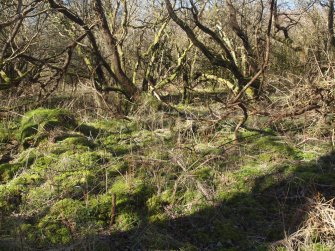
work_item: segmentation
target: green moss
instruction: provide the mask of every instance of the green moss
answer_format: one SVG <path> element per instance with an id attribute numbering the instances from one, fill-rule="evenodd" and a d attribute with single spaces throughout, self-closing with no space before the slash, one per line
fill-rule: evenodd
<path id="1" fill-rule="evenodd" d="M 172 139 L 173 138 L 173 134 L 171 130 L 169 129 L 163 128 L 165 129 L 158 129 L 153 132 L 156 137 L 158 137 L 164 141 L 168 141 Z"/>
<path id="2" fill-rule="evenodd" d="M 107 168 L 108 176 L 110 177 L 117 176 L 121 174 L 125 173 L 128 168 L 128 166 L 126 162 L 122 161 L 113 161 Z"/>
<path id="3" fill-rule="evenodd" d="M 34 244 L 36 245 L 37 236 L 36 235 L 36 229 L 32 224 L 24 223 L 22 224 L 20 224 L 16 232 L 20 232 L 22 236 L 25 236 L 29 244 Z"/>
<path id="4" fill-rule="evenodd" d="M 278 159 L 293 159 L 298 160 L 302 159 L 302 151 L 297 148 L 293 147 L 288 143 L 284 139 L 277 136 L 270 130 L 265 130 L 264 134 L 260 134 L 255 132 L 250 132 L 248 131 L 241 133 L 241 137 L 245 145 L 245 150 L 249 153 L 258 156 L 258 160 L 263 162 L 267 162 L 274 161 Z"/>
<path id="5" fill-rule="evenodd" d="M 82 202 L 76 200 L 70 199 L 64 199 L 57 202 L 52 206 L 50 210 L 50 214 L 56 216 L 57 218 L 62 217 L 62 218 L 76 222 L 85 218 L 88 216 L 87 211 L 85 207 Z"/>
<path id="6" fill-rule="evenodd" d="M 89 126 L 93 127 L 99 130 L 100 130 L 101 133 L 106 132 L 120 135 L 123 134 L 128 134 L 139 129 L 137 124 L 135 122 L 126 120 L 116 119 L 112 119 L 108 120 L 100 120 L 95 122 L 89 123 Z"/>
<path id="7" fill-rule="evenodd" d="M 330 251 L 334 250 L 335 246 L 335 242 L 333 243 L 326 244 L 316 243 L 314 244 L 309 247 L 306 247 L 306 248 L 302 250 L 304 251 L 312 250 L 315 251 Z"/>
<path id="8" fill-rule="evenodd" d="M 53 186 L 50 182 L 46 182 L 40 186 L 34 187 L 28 190 L 28 192 L 23 196 L 22 200 L 23 202 L 20 209 L 27 213 L 25 214 L 28 215 L 36 215 L 42 212 L 49 207 L 48 203 L 45 202 L 53 200 L 56 197 L 57 193 L 57 187 Z"/>
<path id="9" fill-rule="evenodd" d="M 67 244 L 73 241 L 74 236 L 80 237 L 89 234 L 89 229 L 92 229 L 93 225 L 89 217 L 89 210 L 84 206 L 82 202 L 76 200 L 70 199 L 64 199 L 55 203 L 50 209 L 47 215 L 45 216 L 38 222 L 37 227 L 39 232 L 44 233 L 40 237 L 42 242 L 46 243 L 50 242 L 53 244 Z"/>
<path id="10" fill-rule="evenodd" d="M 262 167 L 263 166 L 259 165 L 250 164 L 242 167 L 241 168 L 241 169 L 235 172 L 234 173 L 234 179 L 239 183 L 247 183 L 247 181 L 251 181 L 258 177 L 262 176 L 262 175 L 266 174 L 267 169 Z"/>
<path id="11" fill-rule="evenodd" d="M 206 206 L 204 195 L 200 190 L 193 187 L 190 187 L 185 190 L 187 191 L 181 191 L 177 192 L 176 198 L 174 203 L 176 203 L 182 205 L 187 205 L 187 208 L 182 209 L 184 215 L 191 215 L 205 208 Z"/>
<path id="12" fill-rule="evenodd" d="M 203 166 L 205 167 L 202 167 L 193 171 L 192 174 L 196 176 L 194 177 L 197 177 L 197 179 L 202 180 L 209 180 L 213 175 L 213 167 Z"/>
<path id="13" fill-rule="evenodd" d="M 200 115 L 204 115 L 208 113 L 208 110 L 203 106 L 198 106 L 187 104 L 180 103 L 174 107 L 176 108 L 176 109 L 182 112 L 196 114 Z"/>
<path id="14" fill-rule="evenodd" d="M 148 199 L 146 203 L 147 207 L 149 211 L 154 211 L 158 209 L 161 205 L 162 201 L 160 197 L 161 196 L 154 195 L 154 196 Z"/>
<path id="15" fill-rule="evenodd" d="M 57 161 L 56 162 L 57 156 L 55 155 L 52 154 L 43 156 L 37 158 L 34 163 L 31 167 L 32 171 L 41 175 L 45 173 L 44 172 L 52 167 Z"/>
<path id="16" fill-rule="evenodd" d="M 63 140 L 57 142 L 56 144 L 52 144 L 49 148 L 50 148 L 50 152 L 57 155 L 60 155 L 68 151 L 74 150 L 83 151 L 90 151 L 88 150 L 93 149 L 97 146 L 96 145 L 93 141 L 86 137 L 81 135 L 71 135 Z"/>
<path id="17" fill-rule="evenodd" d="M 218 147 L 214 145 L 201 143 L 199 144 L 198 144 L 194 147 L 196 152 L 201 155 L 204 156 L 211 154 L 213 154 L 217 155 L 222 153 L 222 150 Z"/>
<path id="18" fill-rule="evenodd" d="M 222 200 L 228 200 L 233 198 L 241 193 L 250 193 L 254 187 L 254 183 L 257 178 L 262 177 L 267 174 L 267 170 L 263 166 L 252 163 L 253 164 L 243 166 L 240 170 L 232 171 L 225 173 L 225 179 L 227 182 L 227 184 L 218 183 L 218 191 L 217 196 Z"/>
<path id="19" fill-rule="evenodd" d="M 31 172 L 34 172 L 40 175 L 44 180 L 50 180 L 57 190 L 60 195 L 64 196 L 64 195 L 77 197 L 81 198 L 85 190 L 94 188 L 96 189 L 100 189 L 100 180 L 101 178 L 100 173 L 102 169 L 98 167 L 105 162 L 105 158 L 101 156 L 99 152 L 78 152 L 68 151 L 58 156 L 56 155 L 50 155 L 37 159 L 31 168 Z"/>
<path id="20" fill-rule="evenodd" d="M 38 108 L 40 109 L 33 110 L 25 114 L 21 121 L 21 125 L 19 130 L 21 142 L 23 143 L 24 147 L 29 147 L 32 143 L 37 144 L 42 139 L 46 137 L 46 132 L 52 130 L 56 128 L 69 129 L 74 129 L 77 125 L 77 124 L 73 115 L 67 111 L 60 109 L 48 109 Z"/>
<path id="21" fill-rule="evenodd" d="M 151 132 L 146 130 L 142 130 L 142 131 L 123 134 L 113 134 L 106 138 L 103 142 L 104 146 L 111 152 L 116 156 L 123 155 L 130 152 L 135 151 L 141 148 L 142 149 L 147 146 L 162 142 L 163 139 L 162 139 Z"/>
<path id="22" fill-rule="evenodd" d="M 0 167 L 0 182 L 7 182 L 11 179 L 12 179 L 15 174 L 22 166 L 21 164 L 1 164 Z"/>
<path id="23" fill-rule="evenodd" d="M 134 151 L 139 148 L 138 147 L 133 145 L 121 144 L 117 144 L 113 145 L 108 145 L 107 148 L 113 155 L 117 156 L 124 155 L 130 152 Z"/>
<path id="24" fill-rule="evenodd" d="M 132 122 L 130 129 L 127 124 L 125 125 L 118 125 L 116 130 L 112 130 L 108 137 L 102 138 L 102 142 L 105 148 L 116 156 L 123 155 L 133 151 L 142 150 L 148 149 L 147 147 L 159 144 L 172 139 L 172 135 L 171 131 L 167 130 L 160 129 L 153 132 L 147 130 L 143 130 L 138 131 L 138 126 L 133 126 Z"/>
<path id="25" fill-rule="evenodd" d="M 80 167 L 81 167 L 81 169 L 89 168 L 93 168 L 105 163 L 107 161 L 103 153 L 102 153 L 98 151 L 76 151 L 70 150 L 60 155 L 59 154 L 58 160 L 59 160 L 58 164 L 67 166 L 67 170 L 76 169 Z"/>
<path id="26" fill-rule="evenodd" d="M 112 200 L 112 196 L 109 194 L 102 194 L 92 197 L 89 201 L 88 206 L 89 214 L 90 216 L 95 218 L 96 221 L 101 223 L 99 223 L 101 227 L 105 227 L 109 226 L 110 217 L 111 217 Z"/>
<path id="27" fill-rule="evenodd" d="M 59 244 L 63 245 L 68 244 L 73 240 L 71 234 L 71 232 L 69 228 L 61 224 L 61 221 L 56 218 L 48 216 L 46 216 L 41 220 L 37 226 L 37 228 L 42 234 L 40 237 L 40 242 L 45 245 L 48 243 L 50 243 L 54 245 L 59 245 Z"/>
<path id="28" fill-rule="evenodd" d="M 306 164 L 302 166 L 300 165 L 294 165 L 290 166 L 285 169 L 285 173 L 287 177 L 291 177 L 291 180 L 294 179 L 294 181 L 297 185 L 301 185 L 302 186 L 306 184 L 313 183 L 315 182 L 321 184 L 334 184 L 335 180 L 335 175 L 333 172 L 332 168 L 328 169 L 330 167 L 327 165 L 323 166 L 322 163 L 320 166 L 312 162 L 313 163 Z"/>
<path id="29" fill-rule="evenodd" d="M 43 155 L 38 149 L 32 148 L 31 148 L 21 151 L 19 155 L 17 156 L 16 161 L 18 163 L 23 163 L 21 164 L 27 167 L 31 166 L 35 161 L 35 160 Z"/>
<path id="30" fill-rule="evenodd" d="M 152 213 L 148 218 L 148 222 L 150 223 L 154 223 L 161 222 L 165 220 L 168 220 L 168 216 L 165 214 L 163 213 L 165 212 L 154 212 L 156 213 Z"/>
<path id="31" fill-rule="evenodd" d="M 145 207 L 146 200 L 151 196 L 152 192 L 151 187 L 143 182 L 142 180 L 133 178 L 117 177 L 115 181 L 113 182 L 112 187 L 108 190 L 108 194 L 116 194 L 116 205 L 120 213 L 121 212 L 129 212 L 138 211 L 138 208 L 141 208 L 142 213 L 146 212 Z"/>
<path id="32" fill-rule="evenodd" d="M 37 123 L 25 122 L 32 125 L 24 134 L 25 140 L 39 141 L 40 143 L 21 152 L 11 164 L 0 165 L 0 178 L 7 183 L 0 185 L 0 210 L 6 217 L 14 213 L 22 214 L 29 220 L 23 224 L 14 220 L 13 224 L 20 225 L 23 238 L 39 245 L 39 247 L 63 245 L 108 231 L 111 216 L 112 194 L 116 194 L 116 222 L 113 228 L 116 232 L 124 231 L 131 236 L 143 220 L 148 226 L 138 240 L 144 248 L 160 249 L 165 248 L 191 250 L 197 246 L 222 250 L 234 250 L 233 247 L 248 248 L 252 244 L 258 245 L 264 239 L 258 239 L 256 244 L 254 236 L 275 240 L 282 236 L 282 226 L 277 222 L 278 212 L 278 205 L 273 202 L 273 194 L 278 191 L 280 196 L 288 185 L 293 192 L 313 181 L 319 184 L 334 184 L 335 174 L 331 173 L 334 167 L 334 161 L 330 160 L 307 163 L 306 159 L 314 159 L 323 153 L 315 146 L 305 146 L 306 152 L 293 147 L 282 138 L 270 134 L 261 135 L 241 129 L 241 144 L 225 152 L 218 151 L 218 146 L 228 141 L 234 127 L 234 120 L 221 122 L 209 133 L 207 124 L 200 121 L 183 120 L 176 124 L 173 131 L 163 127 L 163 119 L 156 122 L 153 114 L 153 125 L 144 117 L 141 125 L 125 120 L 113 119 L 84 124 L 76 128 L 65 126 L 47 116 Z M 208 202 L 196 182 L 201 182 L 216 200 Z M 174 226 L 188 226 L 187 220 L 196 226 L 202 222 L 207 222 L 199 227 L 187 229 L 181 228 L 174 232 Z M 175 164 L 177 160 L 186 165 L 187 173 Z M 175 140 L 179 135 L 185 136 L 177 145 Z M 205 155 L 219 155 L 220 159 Z M 140 130 L 142 126 L 153 130 Z M 130 151 L 134 157 L 128 159 Z M 52 140 L 42 140 L 43 136 Z M 167 223 L 172 219 L 172 224 Z"/>
<path id="33" fill-rule="evenodd" d="M 31 180 L 30 180 L 23 175 L 20 175 L 20 176 L 16 178 L 11 180 L 5 184 L 4 185 L 0 185 L 0 211 L 4 213 L 5 214 L 9 213 L 16 209 L 17 209 L 21 202 L 22 194 L 23 191 L 27 190 L 27 187 Z"/>
<path id="34" fill-rule="evenodd" d="M 137 213 L 131 212 L 125 212 L 118 215 L 117 215 L 116 219 L 116 223 L 115 227 L 120 231 L 128 231 L 136 227 L 140 224 L 141 220 Z"/>
<path id="35" fill-rule="evenodd" d="M 7 143 L 11 141 L 12 140 L 17 140 L 16 132 L 18 128 L 18 122 L 15 120 L 10 121 L 6 121 L 1 119 L 3 121 L 0 121 L 0 144 L 3 143 Z"/>
<path id="36" fill-rule="evenodd" d="M 167 216 L 165 213 L 164 209 L 164 205 L 166 205 L 166 203 L 162 198 L 161 196 L 155 195 L 154 195 L 146 201 L 146 206 L 148 210 L 150 215 L 148 219 L 148 221 L 152 223 L 157 222 L 164 221 L 162 220 L 167 220 Z"/>
<path id="37" fill-rule="evenodd" d="M 40 109 L 33 110 L 29 112 L 24 115 L 22 120 L 21 121 L 21 129 L 24 129 L 32 125 L 38 125 L 42 123 L 46 125 L 50 122 L 51 124 L 56 123 L 61 124 L 59 123 L 63 123 L 63 126 L 72 126 L 77 125 L 75 121 L 74 116 L 67 111 L 60 109 L 48 109 L 38 108 Z"/>
<path id="38" fill-rule="evenodd" d="M 298 152 L 297 150 L 291 147 L 285 142 L 281 141 L 279 138 L 272 136 L 261 136 L 255 143 L 255 147 L 262 151 L 271 151 L 272 153 L 276 153 L 281 155 L 281 157 L 287 156 L 291 156 L 293 157 L 297 156 Z"/>
<path id="39" fill-rule="evenodd" d="M 162 201 L 166 203 L 172 203 L 174 199 L 173 196 L 173 191 L 170 189 L 166 189 L 168 190 L 163 191 L 161 195 L 160 196 Z"/>
<path id="40" fill-rule="evenodd" d="M 8 129 L 0 127 L 0 143 L 5 143 L 9 141 L 11 137 L 10 135 L 10 131 Z"/>
<path id="41" fill-rule="evenodd" d="M 133 194 L 140 191 L 143 184 L 143 183 L 141 180 L 132 178 L 126 179 L 123 177 L 118 177 L 113 183 L 113 184 L 109 191 L 111 193 L 119 195 L 129 194 Z"/>
<path id="42" fill-rule="evenodd" d="M 95 167 L 104 161 L 98 152 L 85 152 L 81 153 L 67 152 L 59 156 L 53 154 L 47 155 L 37 158 L 34 163 L 27 172 L 25 176 L 35 176 L 35 182 L 41 182 L 44 180 L 49 180 L 52 184 L 54 194 L 64 195 L 65 194 L 82 197 L 83 195 L 82 187 L 93 186 L 98 187 L 99 182 L 96 181 L 100 176 L 96 174 L 101 170 Z"/>
<path id="43" fill-rule="evenodd" d="M 166 151 L 166 146 L 164 145 L 156 145 L 158 146 L 145 148 L 143 150 L 143 155 L 147 157 L 148 158 L 162 160 L 169 160 L 169 155 L 170 157 L 169 151 Z"/>
<path id="44" fill-rule="evenodd" d="M 330 251 L 334 250 L 335 246 L 335 243 L 321 244 L 323 243 L 313 243 L 315 244 L 306 245 L 305 244 L 303 248 L 302 246 L 299 250 L 304 251 Z M 287 251 L 292 249 L 287 249 L 289 248 L 279 246 L 274 249 L 276 251 Z"/>
<path id="45" fill-rule="evenodd" d="M 83 199 L 84 198 L 84 194 L 87 190 L 89 191 L 95 185 L 97 189 L 98 187 L 96 183 L 95 173 L 93 171 L 85 170 L 79 170 L 81 171 L 64 172 L 52 178 L 52 181 L 55 185 L 57 189 L 59 194 L 62 196 L 66 196 Z"/>
<path id="46" fill-rule="evenodd" d="M 248 140 L 250 138 L 258 137 L 260 136 L 259 133 L 251 131 L 250 131 L 244 130 L 246 131 L 241 131 L 240 134 L 240 138 L 244 140 Z"/>
<path id="47" fill-rule="evenodd" d="M 80 135 L 76 136 L 72 136 L 67 138 L 63 140 L 62 139 L 62 144 L 69 146 L 86 146 L 90 148 L 92 148 L 96 145 L 93 142 L 86 137 L 84 137 Z"/>
<path id="48" fill-rule="evenodd" d="M 110 135 L 110 136 L 105 139 L 104 139 L 103 143 L 104 147 L 114 155 L 116 156 L 123 155 L 136 149 L 136 146 L 132 144 L 130 144 L 126 141 L 122 140 L 121 135 Z"/>
<path id="49" fill-rule="evenodd" d="M 81 133 L 88 137 L 92 137 L 95 138 L 99 136 L 101 132 L 102 131 L 98 128 L 94 128 L 96 127 L 84 124 L 79 125 L 76 129 L 76 131 L 77 131 Z"/>
<path id="50" fill-rule="evenodd" d="M 228 244 L 234 243 L 238 243 L 245 239 L 245 237 L 241 231 L 240 229 L 235 226 L 230 222 L 223 222 L 216 220 L 213 225 L 214 229 L 213 231 L 213 235 L 214 239 L 220 239 L 223 244 L 227 243 Z"/>

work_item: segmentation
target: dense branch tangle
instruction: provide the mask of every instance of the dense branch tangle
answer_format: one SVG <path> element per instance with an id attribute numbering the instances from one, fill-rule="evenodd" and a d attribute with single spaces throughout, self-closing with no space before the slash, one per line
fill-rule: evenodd
<path id="1" fill-rule="evenodd" d="M 221 37 L 219 33 L 204 24 L 201 20 L 201 16 L 196 4 L 193 0 L 190 0 L 190 6 L 189 10 L 191 11 L 193 19 L 192 20 L 198 29 L 209 36 L 221 49 L 223 53 L 218 53 L 202 42 L 196 32 L 187 22 L 182 20 L 177 14 L 169 0 L 165 0 L 167 9 L 170 16 L 185 32 L 188 37 L 192 42 L 213 65 L 221 67 L 229 71 L 235 79 L 236 83 L 238 89 L 242 88 L 250 81 L 250 76 L 244 75 L 242 70 L 239 66 L 234 55 L 234 53 L 226 42 L 226 38 Z M 247 36 L 237 22 L 237 13 L 230 0 L 227 2 L 229 9 L 230 17 L 230 21 L 229 23 L 232 29 L 242 41 L 245 50 L 248 56 L 253 74 L 257 71 L 257 66 L 254 62 L 252 47 Z M 257 87 L 256 83 L 253 87 Z M 250 95 L 254 97 L 254 94 Z M 227 87 L 234 85 L 232 84 Z"/>
<path id="2" fill-rule="evenodd" d="M 189 1 L 189 7 L 184 8 L 191 12 L 193 22 L 196 27 L 191 27 L 191 25 L 178 16 L 177 12 L 173 7 L 170 0 L 165 0 L 166 7 L 170 17 L 173 19 L 186 34 L 191 41 L 203 54 L 210 62 L 213 66 L 218 66 L 229 71 L 234 76 L 233 80 L 225 79 L 219 76 L 215 76 L 208 74 L 200 74 L 206 77 L 222 83 L 226 83 L 227 87 L 232 91 L 235 96 L 232 100 L 231 103 L 239 106 L 243 112 L 243 118 L 234 131 L 236 135 L 238 130 L 246 121 L 248 116 L 246 105 L 242 102 L 240 100 L 246 92 L 251 99 L 256 98 L 259 93 L 259 86 L 258 79 L 265 69 L 268 63 L 269 57 L 270 37 L 272 22 L 273 11 L 275 2 L 271 1 L 268 27 L 266 35 L 265 51 L 263 59 L 258 65 L 256 64 L 255 53 L 246 32 L 241 27 L 237 20 L 237 12 L 231 0 L 227 0 L 227 7 L 229 16 L 228 20 L 228 24 L 230 28 L 241 41 L 251 69 L 250 75 L 246 75 L 242 68 L 238 63 L 236 59 L 235 53 L 229 43 L 229 38 L 225 37 L 222 37 L 222 32 L 220 33 L 205 25 L 201 20 L 201 14 L 198 9 L 196 2 L 192 0 Z M 210 37 L 221 50 L 220 52 L 215 52 L 214 48 L 204 44 L 200 39 L 195 28 L 197 28 L 203 33 Z M 183 9 L 183 3 L 177 4 L 175 5 Z M 203 4 L 206 5 L 207 1 Z"/>
<path id="3" fill-rule="evenodd" d="M 169 25 L 169 20 L 162 11 L 163 16 L 156 24 L 157 30 L 152 43 L 148 45 L 147 49 L 138 47 L 139 53 L 138 62 L 134 64 L 133 72 L 127 71 L 125 64 L 127 59 L 123 50 L 123 44 L 129 32 L 129 16 L 127 0 L 111 1 L 115 4 L 111 6 L 109 1 L 94 0 L 90 2 L 89 10 L 94 10 L 87 19 L 69 4 L 63 1 L 48 0 L 49 7 L 54 10 L 51 14 L 58 12 L 65 18 L 70 25 L 72 32 L 68 38 L 73 41 L 84 31 L 87 35 L 84 42 L 89 43 L 91 54 L 85 53 L 82 49 L 88 50 L 80 44 L 77 47 L 77 53 L 85 63 L 90 72 L 94 75 L 94 84 L 98 91 L 120 90 L 129 100 L 139 95 L 140 90 L 137 79 L 141 77 L 142 91 L 148 91 L 148 82 L 155 91 L 174 81 L 181 75 L 187 54 L 193 45 L 206 57 L 213 66 L 223 69 L 218 76 L 210 72 L 202 72 L 201 76 L 205 79 L 210 79 L 222 83 L 226 83 L 229 89 L 236 94 L 241 90 L 248 94 L 250 98 L 255 98 L 259 91 L 258 78 L 254 79 L 250 85 L 250 81 L 258 71 L 263 69 L 262 63 L 257 62 L 255 48 L 247 33 L 238 21 L 240 15 L 231 0 L 227 1 L 225 6 L 228 14 L 227 21 L 229 28 L 240 42 L 242 47 L 240 53 L 245 62 L 238 61 L 236 49 L 232 44 L 237 43 L 231 33 L 226 35 L 224 30 L 217 25 L 213 28 L 203 20 L 203 13 L 207 13 L 206 0 L 203 4 L 190 0 L 187 7 L 181 5 L 180 8 L 186 9 L 192 19 L 191 24 L 179 17 L 178 11 L 173 8 L 170 1 L 165 0 L 168 16 L 184 31 L 191 42 L 190 46 L 184 44 L 185 48 L 179 49 L 177 57 L 173 59 L 174 66 L 167 69 L 167 74 L 156 74 L 153 66 L 159 57 L 165 60 L 159 51 L 161 41 L 165 36 L 165 31 Z M 0 25 L 5 26 L 19 19 L 16 15 Z M 210 43 L 204 41 L 199 34 L 203 34 L 210 38 Z M 36 4 L 41 1 L 32 1 L 32 10 Z M 246 72 L 244 64 L 248 64 L 250 70 Z M 140 67 L 143 75 L 136 74 Z M 39 61 L 40 64 L 47 64 L 48 62 Z M 80 33 L 75 29 L 81 27 Z M 29 9 L 20 11 L 26 13 Z M 104 45 L 107 50 L 102 50 Z M 3 74 L 3 78 L 7 79 Z"/>
<path id="4" fill-rule="evenodd" d="M 96 84 L 97 91 L 113 91 L 117 89 L 110 84 L 118 85 L 120 87 L 119 91 L 125 95 L 130 100 L 136 100 L 139 96 L 141 90 L 137 83 L 142 81 L 142 91 L 148 91 L 148 81 L 152 88 L 158 89 L 175 79 L 179 75 L 185 56 L 189 49 L 186 48 L 176 61 L 176 65 L 174 69 L 169 69 L 169 74 L 160 76 L 152 82 L 155 70 L 153 66 L 158 57 L 159 51 L 161 49 L 159 45 L 166 29 L 169 19 L 163 16 L 157 23 L 160 27 L 155 35 L 152 43 L 148 45 L 147 49 L 141 48 L 141 44 L 137 46 L 138 54 L 138 60 L 133 67 L 132 72 L 128 72 L 125 65 L 128 61 L 127 55 L 123 50 L 124 43 L 129 33 L 130 22 L 128 8 L 128 2 L 125 0 L 118 0 L 113 2 L 115 6 L 109 5 L 105 2 L 98 0 L 92 0 L 95 20 L 97 25 L 94 29 L 89 29 L 89 24 L 77 13 L 64 4 L 60 4 L 58 1 L 48 0 L 51 8 L 59 12 L 71 22 L 80 27 L 87 32 L 87 36 L 93 52 L 95 56 L 94 62 L 85 56 L 79 47 L 79 52 L 90 70 L 95 69 L 95 74 L 97 75 Z M 138 81 L 139 74 L 137 72 L 141 66 L 144 72 L 142 76 L 142 80 Z M 145 25 L 143 29 L 149 29 L 151 25 Z M 122 20 L 119 20 L 120 13 L 122 13 Z M 154 86 L 159 83 L 158 88 Z M 93 20 L 88 21 L 93 23 Z M 113 14 L 107 15 L 109 13 Z"/>
<path id="5" fill-rule="evenodd" d="M 24 1 L 20 0 L 13 3 L 8 2 L 4 3 L 3 2 L 1 7 L 5 12 L 1 14 L 2 20 L 0 23 L 0 90 L 7 90 L 20 84 L 25 79 L 37 74 L 36 68 L 27 62 L 20 62 L 18 58 L 26 53 L 31 45 L 36 39 L 40 31 L 39 24 L 44 22 L 39 20 L 39 16 L 46 12 L 43 8 L 43 3 L 41 0 L 29 1 Z M 26 24 L 25 21 L 30 18 L 31 19 L 35 18 L 36 20 L 32 26 L 37 27 L 35 32 L 31 32 L 27 34 L 23 31 Z M 20 35 L 22 39 L 17 39 Z"/>

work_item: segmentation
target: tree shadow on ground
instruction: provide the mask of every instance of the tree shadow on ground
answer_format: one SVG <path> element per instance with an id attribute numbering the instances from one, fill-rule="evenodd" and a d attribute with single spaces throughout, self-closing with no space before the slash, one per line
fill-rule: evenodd
<path id="1" fill-rule="evenodd" d="M 335 184 L 335 153 L 333 152 L 316 160 L 308 162 L 297 161 L 293 163 L 282 164 L 272 172 L 255 179 L 250 192 L 246 193 L 238 193 L 226 200 L 212 203 L 207 207 L 191 215 L 150 223 L 143 213 L 144 218 L 138 227 L 129 231 L 112 233 L 112 235 L 100 236 L 96 243 L 98 249 L 111 250 L 202 250 L 267 250 L 270 243 L 283 239 L 285 235 L 296 231 L 308 212 L 306 206 L 306 198 L 311 198 L 317 193 L 321 194 L 327 199 L 333 198 L 335 194 L 334 188 Z M 143 206 L 143 212 L 147 211 Z"/>
<path id="2" fill-rule="evenodd" d="M 122 232 L 118 231 L 81 240 L 66 248 L 60 248 L 52 250 L 270 250 L 268 245 L 284 238 L 286 234 L 296 231 L 304 220 L 308 210 L 306 203 L 307 198 L 311 198 L 317 194 L 322 194 L 327 200 L 335 197 L 335 151 L 310 162 L 300 161 L 290 161 L 280 164 L 265 175 L 255 178 L 245 179 L 246 185 L 251 188 L 248 192 L 239 192 L 223 200 L 208 202 L 207 206 L 190 215 L 162 220 L 152 221 L 146 203 L 152 194 L 148 193 L 134 194 L 133 202 L 141 205 L 136 205 L 137 214 L 141 220 L 137 227 Z M 162 205 L 167 211 L 169 205 Z"/>

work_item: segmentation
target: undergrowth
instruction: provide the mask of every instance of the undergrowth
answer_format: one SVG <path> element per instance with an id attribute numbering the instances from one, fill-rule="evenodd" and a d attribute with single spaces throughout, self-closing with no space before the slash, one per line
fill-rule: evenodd
<path id="1" fill-rule="evenodd" d="M 201 250 L 296 250 L 298 246 L 303 250 L 332 250 L 334 243 L 326 239 L 331 233 L 318 229 L 324 225 L 325 218 L 334 220 L 330 202 L 320 201 L 321 209 L 317 206 L 310 207 L 310 199 L 317 193 L 328 199 L 332 199 L 335 180 L 333 170 L 335 161 L 329 141 L 320 138 L 316 144 L 312 141 L 300 141 L 299 135 L 292 137 L 278 132 L 272 128 L 262 130 L 241 129 L 238 144 L 233 144 L 234 120 L 214 123 L 194 119 L 195 107 L 190 110 L 186 107 L 177 107 L 190 113 L 190 117 L 176 117 L 152 108 L 139 107 L 130 117 L 120 119 L 110 118 L 86 121 L 78 115 L 62 109 L 39 109 L 28 112 L 20 120 L 12 121 L 11 126 L 0 124 L 0 138 L 2 153 L 0 174 L 1 250 L 61 248 L 67 246 L 77 249 L 95 250 L 158 249 Z M 333 222 L 327 221 L 328 230 Z M 318 210 L 329 214 L 320 214 Z"/>

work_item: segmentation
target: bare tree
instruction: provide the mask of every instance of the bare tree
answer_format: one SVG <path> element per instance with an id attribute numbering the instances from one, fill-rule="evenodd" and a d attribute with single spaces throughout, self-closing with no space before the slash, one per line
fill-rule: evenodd
<path id="1" fill-rule="evenodd" d="M 248 57 L 252 71 L 249 73 L 252 75 L 246 75 L 240 67 L 236 59 L 236 54 L 229 45 L 228 41 L 229 39 L 208 26 L 207 26 L 201 21 L 201 17 L 199 9 L 197 5 L 194 1 L 190 0 L 190 7 L 186 7 L 192 14 L 192 20 L 197 28 L 205 34 L 209 36 L 221 50 L 221 52 L 216 52 L 207 45 L 204 44 L 191 26 L 184 21 L 178 16 L 170 1 L 165 0 L 166 5 L 169 15 L 185 32 L 188 37 L 192 42 L 214 66 L 217 66 L 227 70 L 233 75 L 234 79 L 232 80 L 224 79 L 228 86 L 234 92 L 237 94 L 242 88 L 248 84 L 253 75 L 261 68 L 261 63 L 258 66 L 255 61 L 254 52 L 247 35 L 240 26 L 237 21 L 237 10 L 233 5 L 232 1 L 227 1 L 227 4 L 229 16 L 229 24 L 231 28 L 241 40 Z M 247 86 L 252 86 L 255 93 L 250 95 L 253 96 L 258 92 L 256 80 L 254 80 L 252 84 Z M 235 86 L 234 80 L 235 79 L 237 83 Z"/>
<path id="2" fill-rule="evenodd" d="M 1 5 L 2 12 L 3 10 L 2 19 L 3 20 L 0 24 L 0 90 L 9 89 L 20 84 L 23 81 L 27 79 L 32 78 L 38 74 L 38 70 L 26 61 L 23 62 L 18 58 L 29 52 L 30 49 L 37 38 L 43 25 L 44 20 L 41 15 L 45 12 L 42 1 L 32 1 L 26 2 L 19 0 L 20 1 L 7 2 Z M 31 27 L 32 29 L 27 29 L 27 26 Z M 29 20 L 34 20 L 33 24 Z"/>

